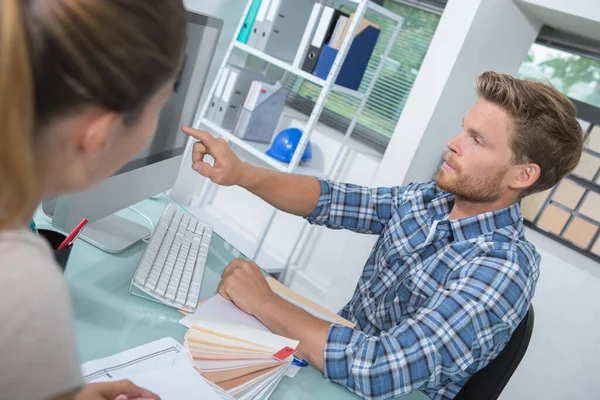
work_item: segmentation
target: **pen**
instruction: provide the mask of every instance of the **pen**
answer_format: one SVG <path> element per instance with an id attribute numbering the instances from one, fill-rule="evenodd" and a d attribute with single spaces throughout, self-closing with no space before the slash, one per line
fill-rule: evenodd
<path id="1" fill-rule="evenodd" d="M 83 229 L 88 222 L 88 220 L 84 218 L 74 229 L 67 237 L 59 246 L 56 250 L 62 250 L 66 248 L 71 245 Z"/>
<path id="2" fill-rule="evenodd" d="M 304 367 L 308 366 L 308 362 L 304 360 L 299 358 L 295 355 L 293 355 L 292 365 L 294 365 L 300 367 Z"/>

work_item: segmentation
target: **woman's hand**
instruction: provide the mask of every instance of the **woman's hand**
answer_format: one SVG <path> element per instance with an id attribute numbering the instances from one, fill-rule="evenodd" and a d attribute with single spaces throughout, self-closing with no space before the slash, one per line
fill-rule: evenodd
<path id="1" fill-rule="evenodd" d="M 156 400 L 160 400 L 160 397 L 149 391 L 139 387 L 128 380 L 120 380 L 120 381 L 101 383 L 92 383 L 84 386 L 75 396 L 74 400 Z"/>

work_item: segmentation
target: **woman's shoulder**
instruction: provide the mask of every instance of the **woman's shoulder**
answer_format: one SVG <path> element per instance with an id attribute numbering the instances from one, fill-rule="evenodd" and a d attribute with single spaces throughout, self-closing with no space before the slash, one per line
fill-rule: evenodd
<path id="1" fill-rule="evenodd" d="M 69 292 L 61 270 L 55 261 L 50 247 L 44 239 L 26 231 L 0 231 L 0 319 L 3 327 L 0 333 L 0 380 L 0 391 L 8 398 L 45 398 L 54 394 L 72 391 L 80 384 L 80 378 L 73 327 L 73 320 Z"/>
<path id="2" fill-rule="evenodd" d="M 62 271 L 55 261 L 49 244 L 42 238 L 26 230 L 0 231 L 0 292 L 5 301 L 0 301 L 0 309 L 7 298 L 20 298 L 29 296 L 29 300 L 52 297 L 58 294 L 63 298 L 67 296 L 67 287 L 62 275 Z"/>

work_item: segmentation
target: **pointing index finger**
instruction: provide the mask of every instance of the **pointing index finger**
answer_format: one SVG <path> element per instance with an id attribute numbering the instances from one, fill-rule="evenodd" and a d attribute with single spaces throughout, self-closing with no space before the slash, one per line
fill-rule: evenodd
<path id="1" fill-rule="evenodd" d="M 196 139 L 202 142 L 208 148 L 214 143 L 216 139 L 208 132 L 195 129 L 188 127 L 182 127 L 181 129 L 183 133 Z"/>

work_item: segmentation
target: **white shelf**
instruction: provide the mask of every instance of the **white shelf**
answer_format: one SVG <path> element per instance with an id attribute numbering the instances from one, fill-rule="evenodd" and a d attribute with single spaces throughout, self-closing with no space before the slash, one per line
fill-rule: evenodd
<path id="1" fill-rule="evenodd" d="M 235 41 L 234 47 L 278 67 L 319 86 L 323 87 L 326 83 L 326 81 L 301 69 L 297 68 L 290 64 L 275 57 L 271 56 L 245 44 Z M 363 99 L 364 94 L 355 90 L 338 85 L 333 85 L 333 91 L 349 95 L 361 100 Z"/>
<path id="2" fill-rule="evenodd" d="M 268 149 L 268 145 L 260 143 L 253 143 L 243 140 L 209 120 L 203 118 L 200 123 L 208 128 L 211 132 L 219 135 L 228 141 L 245 150 L 277 170 L 283 172 L 287 170 L 287 165 L 274 159 L 264 153 Z"/>
<path id="3" fill-rule="evenodd" d="M 400 16 L 385 8 L 377 4 L 372 1 L 368 1 L 368 5 L 367 6 L 369 10 L 375 13 L 393 20 L 399 23 L 404 21 L 404 17 Z M 354 4 L 355 5 L 359 4 L 362 0 L 344 0 L 345 2 Z"/>
<path id="4" fill-rule="evenodd" d="M 305 165 L 300 164 L 300 152 L 295 153 L 290 164 L 280 162 L 268 156 L 265 152 L 270 145 L 243 140 L 212 122 L 204 118 L 208 109 L 208 102 L 205 102 L 197 124 L 202 125 L 208 130 L 228 141 L 236 148 L 243 159 L 255 158 L 261 162 L 261 166 L 284 172 L 290 172 L 325 177 L 335 172 L 336 165 L 344 160 L 351 135 L 371 95 L 376 82 L 383 69 L 384 60 L 389 56 L 403 23 L 404 18 L 368 0 L 329 0 L 327 4 L 347 4 L 354 7 L 356 18 L 351 21 L 347 35 L 342 42 L 340 50 L 326 80 L 322 79 L 293 65 L 240 42 L 235 39 L 243 27 L 245 17 L 241 19 L 233 39 L 222 62 L 218 77 L 222 74 L 227 64 L 231 63 L 231 56 L 235 51 L 252 56 L 288 73 L 319 86 L 321 90 L 310 115 L 304 126 L 301 142 L 304 146 L 310 138 L 331 93 L 343 93 L 359 100 L 359 106 L 344 136 L 336 149 L 331 148 L 324 136 L 319 136 L 320 147 L 334 152 L 330 165 L 326 166 L 324 154 L 313 154 L 313 160 Z M 335 81 L 342 67 L 352 42 L 350 34 L 358 28 L 359 20 L 374 13 L 397 22 L 396 26 L 380 59 L 376 70 L 364 93 L 336 85 Z M 254 254 L 246 254 L 252 258 L 258 257 L 261 253 L 267 234 L 273 222 L 276 211 L 273 207 L 270 217 L 265 222 L 258 237 L 258 241 L 253 249 Z M 210 181 L 202 187 L 200 206 L 207 206 L 216 188 Z M 213 82 L 209 97 L 215 96 L 217 84 Z M 253 2 L 248 0 L 243 16 L 247 15 Z"/>
<path id="5" fill-rule="evenodd" d="M 285 163 L 276 160 L 267 155 L 266 152 L 270 146 L 269 144 L 254 142 L 243 140 L 226 130 L 212 122 L 203 118 L 200 123 L 205 126 L 212 133 L 220 135 L 222 138 L 234 144 L 270 166 L 272 168 L 278 171 L 284 172 L 288 172 L 289 165 Z M 298 165 L 294 171 L 296 173 L 304 175 L 319 176 L 323 176 L 323 171 L 320 171 L 307 165 Z"/>

